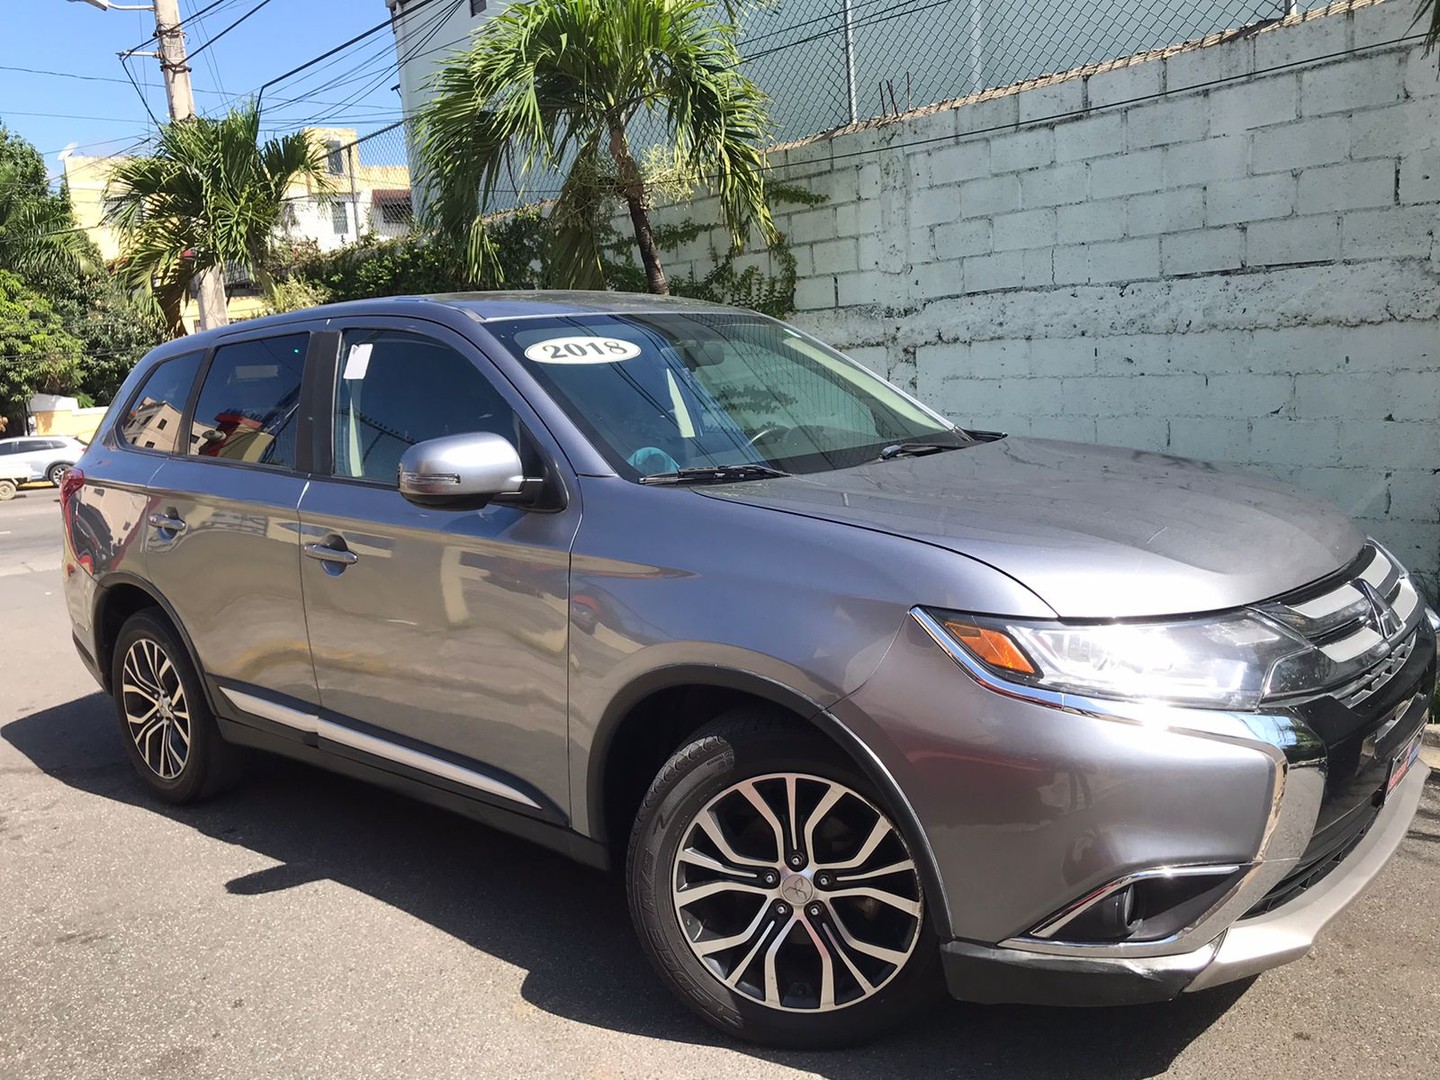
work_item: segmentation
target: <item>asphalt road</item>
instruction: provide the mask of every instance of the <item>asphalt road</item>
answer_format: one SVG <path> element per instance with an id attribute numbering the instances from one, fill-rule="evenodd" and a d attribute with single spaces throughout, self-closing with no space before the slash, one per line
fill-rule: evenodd
<path id="1" fill-rule="evenodd" d="M 40 571 L 56 571 L 60 565 L 60 537 L 58 521 L 58 489 L 48 484 L 34 484 L 22 488 L 14 499 L 0 504 L 0 577 Z M 5 594 L 0 586 L 0 598 Z"/>
<path id="2" fill-rule="evenodd" d="M 942 1005 L 888 1040 L 862 1050 L 825 1054 L 776 1053 L 727 1043 L 686 1013 L 653 978 L 634 945 L 621 891 L 611 879 L 469 822 L 350 781 L 284 762 L 260 762 L 246 787 L 201 808 L 168 808 L 145 799 L 122 754 L 113 714 L 73 654 L 56 574 L 54 491 L 0 506 L 0 1074 L 5 1080 L 111 1078 L 588 1077 L 961 1077 L 1010 1078 L 1419 1077 L 1440 1073 L 1440 786 L 1434 781 L 1408 840 L 1379 880 L 1333 925 L 1309 958 L 1248 983 L 1146 1008 L 1079 1010 Z"/>

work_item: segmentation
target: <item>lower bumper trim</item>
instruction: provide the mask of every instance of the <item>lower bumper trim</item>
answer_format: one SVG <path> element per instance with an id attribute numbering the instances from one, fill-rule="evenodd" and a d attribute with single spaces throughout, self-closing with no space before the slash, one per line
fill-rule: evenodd
<path id="1" fill-rule="evenodd" d="M 1080 1007 L 1130 1005 L 1171 1000 L 1178 996 L 1213 959 L 1215 945 L 1182 955 L 1124 960 L 1059 956 L 953 940 L 941 946 L 942 965 L 950 994 L 957 999 L 986 1004 L 1027 1004 Z"/>
<path id="2" fill-rule="evenodd" d="M 988 1004 L 1014 1003 L 1065 1006 L 1128 1005 L 1170 1000 L 1185 992 L 1205 989 L 1252 976 L 1304 957 L 1323 928 L 1351 903 L 1384 866 L 1404 840 L 1424 792 L 1429 769 L 1418 761 L 1394 790 L 1367 835 L 1338 868 L 1295 899 L 1270 912 L 1236 922 L 1213 942 L 1191 952 L 1165 956 L 1135 957 L 1060 955 L 958 940 L 941 944 L 942 965 L 950 993 L 958 999 Z"/>
<path id="3" fill-rule="evenodd" d="M 1367 836 L 1342 865 L 1290 903 L 1271 912 L 1237 922 L 1225 932 L 1214 960 L 1185 990 L 1199 990 L 1248 977 L 1303 957 L 1326 925 L 1346 908 L 1379 872 L 1402 843 L 1421 800 L 1430 770 L 1418 760 L 1403 781 L 1394 789 Z"/>

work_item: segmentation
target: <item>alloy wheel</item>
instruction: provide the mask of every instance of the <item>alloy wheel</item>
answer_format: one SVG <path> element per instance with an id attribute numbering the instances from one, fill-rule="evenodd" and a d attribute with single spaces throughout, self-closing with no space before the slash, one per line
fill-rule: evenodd
<path id="1" fill-rule="evenodd" d="M 178 671 L 159 642 L 147 637 L 136 639 L 127 652 L 122 670 L 122 704 L 130 735 L 147 767 L 162 780 L 174 780 L 180 775 L 188 759 L 191 735 L 191 718 L 183 684 Z"/>
<path id="2" fill-rule="evenodd" d="M 693 954 L 719 982 L 767 1007 L 786 1012 L 827 1012 L 871 998 L 904 968 L 917 946 L 923 920 L 923 903 L 917 868 L 893 822 L 868 799 L 836 780 L 803 773 L 773 773 L 737 782 L 710 800 L 686 827 L 671 870 L 674 910 Z"/>

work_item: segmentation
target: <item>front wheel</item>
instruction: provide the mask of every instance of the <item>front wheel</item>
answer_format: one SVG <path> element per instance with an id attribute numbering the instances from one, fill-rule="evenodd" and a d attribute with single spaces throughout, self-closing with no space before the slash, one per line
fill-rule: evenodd
<path id="1" fill-rule="evenodd" d="M 775 1046 L 821 1048 L 859 1043 L 893 1026 L 938 995 L 937 944 L 927 926 L 925 900 L 915 860 L 878 793 L 830 743 L 775 716 L 741 710 L 704 729 L 666 763 L 642 804 L 630 843 L 627 871 L 631 911 L 643 946 L 659 972 L 686 1003 L 712 1024 L 744 1039 Z"/>
<path id="2" fill-rule="evenodd" d="M 71 465 L 64 463 L 55 463 L 50 466 L 46 473 L 46 479 L 58 488 L 71 468 Z"/>

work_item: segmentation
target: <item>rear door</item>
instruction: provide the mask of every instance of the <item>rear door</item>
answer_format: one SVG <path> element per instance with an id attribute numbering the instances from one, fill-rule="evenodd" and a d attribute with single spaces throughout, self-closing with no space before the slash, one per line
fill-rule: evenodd
<path id="1" fill-rule="evenodd" d="M 568 580 L 570 551 L 581 514 L 573 476 L 540 421 L 473 345 L 439 325 L 376 317 L 342 322 L 333 378 L 326 380 L 326 408 L 317 407 L 317 458 L 326 457 L 301 501 L 302 579 L 313 660 L 329 737 L 428 781 L 523 811 L 562 818 L 568 810 L 567 721 Z M 476 431 L 499 433 L 520 446 L 530 475 L 548 471 L 555 495 L 542 510 L 495 504 L 467 511 L 414 506 L 397 492 L 396 467 L 404 450 L 425 439 Z"/>
<path id="2" fill-rule="evenodd" d="M 310 464 L 309 422 L 304 414 L 306 356 L 319 328 L 302 325 L 228 337 L 209 354 L 173 457 L 168 458 L 151 480 L 145 535 L 147 575 L 172 606 L 192 641 L 203 668 L 236 705 L 263 690 L 263 698 L 313 706 L 318 700 L 309 653 L 299 579 L 298 507 Z"/>

